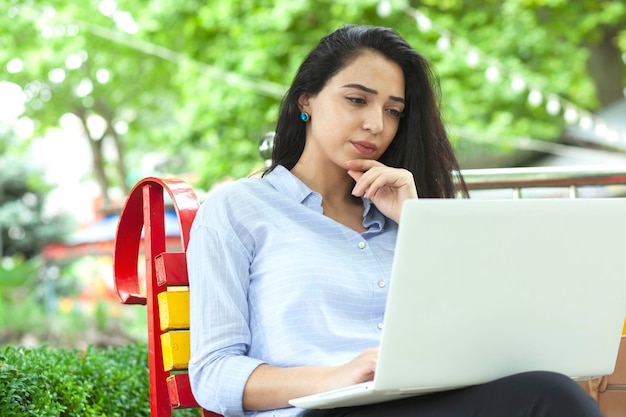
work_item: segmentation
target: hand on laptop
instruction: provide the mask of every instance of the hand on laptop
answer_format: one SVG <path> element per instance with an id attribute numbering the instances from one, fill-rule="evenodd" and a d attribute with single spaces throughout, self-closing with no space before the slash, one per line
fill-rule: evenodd
<path id="1" fill-rule="evenodd" d="M 375 160 L 360 159 L 345 162 L 349 169 L 348 174 L 357 182 L 352 192 L 353 195 L 359 197 L 363 196 L 370 199 L 382 213 L 393 220 L 397 223 L 399 222 L 402 205 L 405 200 L 419 197 L 417 191 L 413 176 L 408 170 L 389 167 Z"/>
<path id="2" fill-rule="evenodd" d="M 373 380 L 378 356 L 379 348 L 375 348 L 367 349 L 350 361 L 340 366 L 336 367 L 331 374 L 330 385 L 329 389 L 336 389 L 345 387 L 356 384 Z"/>

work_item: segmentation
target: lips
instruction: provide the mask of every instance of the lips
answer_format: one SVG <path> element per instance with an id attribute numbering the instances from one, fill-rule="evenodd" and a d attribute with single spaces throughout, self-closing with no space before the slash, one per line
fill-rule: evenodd
<path id="1" fill-rule="evenodd" d="M 351 143 L 356 150 L 360 153 L 364 155 L 369 156 L 373 155 L 376 151 L 378 147 L 374 144 L 370 142 L 364 141 L 353 141 Z"/>

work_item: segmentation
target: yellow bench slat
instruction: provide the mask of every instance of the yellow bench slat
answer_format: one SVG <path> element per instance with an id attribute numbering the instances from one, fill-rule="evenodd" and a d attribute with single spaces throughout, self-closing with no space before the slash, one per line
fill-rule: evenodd
<path id="1" fill-rule="evenodd" d="M 185 329 L 189 329 L 189 290 L 184 291 L 166 291 L 158 294 L 158 301 L 160 325 L 162 331 Z"/>
<path id="2" fill-rule="evenodd" d="M 180 370 L 187 369 L 190 355 L 190 344 L 189 331 L 171 331 L 161 335 L 161 340 L 163 355 L 163 362 L 165 371 Z"/>

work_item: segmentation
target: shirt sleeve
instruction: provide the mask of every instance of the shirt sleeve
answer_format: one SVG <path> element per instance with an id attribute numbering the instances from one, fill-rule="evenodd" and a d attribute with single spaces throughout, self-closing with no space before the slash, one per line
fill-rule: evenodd
<path id="1" fill-rule="evenodd" d="M 190 350 L 189 377 L 194 396 L 202 407 L 228 416 L 243 416 L 243 391 L 250 374 L 262 361 L 246 356 L 250 345 L 249 314 L 247 297 L 251 256 L 228 219 L 228 209 L 219 207 L 208 209 L 208 200 L 199 210 L 193 224 L 187 253 L 190 293 Z"/>

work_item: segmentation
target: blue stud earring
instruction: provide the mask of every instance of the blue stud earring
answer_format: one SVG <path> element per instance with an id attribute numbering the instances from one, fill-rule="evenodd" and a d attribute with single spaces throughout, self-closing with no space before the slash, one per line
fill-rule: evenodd
<path id="1" fill-rule="evenodd" d="M 310 116 L 307 112 L 303 111 L 300 115 L 300 119 L 305 123 L 309 121 L 310 120 Z"/>

